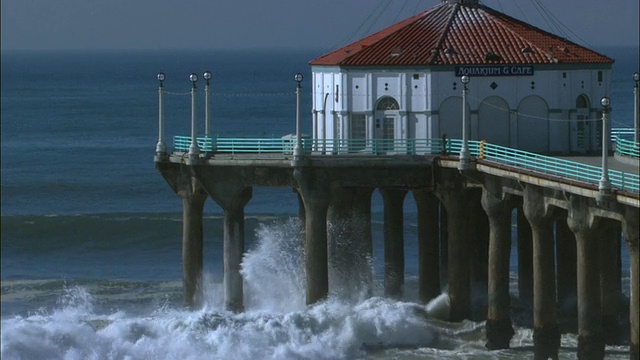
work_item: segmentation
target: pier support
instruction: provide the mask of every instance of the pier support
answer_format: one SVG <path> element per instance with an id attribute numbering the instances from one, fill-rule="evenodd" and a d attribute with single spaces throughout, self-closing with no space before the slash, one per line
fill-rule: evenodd
<path id="1" fill-rule="evenodd" d="M 304 167 L 299 167 L 294 170 L 294 177 L 298 185 L 297 189 L 303 199 L 305 211 L 305 249 L 306 259 L 305 263 L 306 277 L 306 305 L 313 304 L 326 298 L 329 290 L 328 279 L 328 258 L 327 235 L 327 214 L 331 194 L 329 181 L 325 173 Z"/>
<path id="2" fill-rule="evenodd" d="M 185 306 L 194 309 L 202 308 L 203 301 L 203 210 L 207 195 L 197 183 L 194 179 L 194 184 L 191 192 L 181 195 L 183 204 L 183 230 L 182 253 L 183 281 L 183 298 Z"/>
<path id="3" fill-rule="evenodd" d="M 394 298 L 401 298 L 404 290 L 404 269 L 405 265 L 404 258 L 403 213 L 403 205 L 407 190 L 383 188 L 379 189 L 384 201 L 384 243 L 385 295 Z"/>
<path id="4" fill-rule="evenodd" d="M 244 208 L 252 196 L 252 188 L 242 184 L 240 173 L 236 175 L 222 178 L 206 177 L 202 184 L 213 200 L 223 209 L 224 217 L 223 249 L 224 277 L 224 296 L 225 308 L 230 311 L 239 312 L 244 311 L 243 298 L 243 280 L 240 272 L 245 240 L 244 233 Z"/>
<path id="5" fill-rule="evenodd" d="M 524 213 L 531 226 L 533 245 L 533 301 L 534 359 L 558 358 L 558 351 L 560 344 L 560 334 L 557 321 L 555 277 L 554 250 L 552 220 L 552 208 L 546 204 L 542 189 L 531 185 L 526 185 L 523 192 L 523 207 Z"/>
<path id="6" fill-rule="evenodd" d="M 470 190 L 471 194 L 471 199 L 468 210 L 469 214 L 469 231 L 470 273 L 472 308 L 471 320 L 480 321 L 486 319 L 488 300 L 488 278 L 490 224 L 487 215 L 482 206 L 482 190 L 475 188 Z"/>
<path id="7" fill-rule="evenodd" d="M 470 277 L 469 228 L 468 210 L 471 197 L 470 192 L 461 181 L 458 173 L 443 173 L 438 182 L 435 193 L 446 208 L 448 229 L 448 290 L 450 301 L 450 321 L 458 322 L 471 317 Z"/>
<path id="8" fill-rule="evenodd" d="M 533 304 L 533 262 L 532 253 L 533 255 L 532 232 L 531 227 L 524 214 L 523 208 L 519 207 L 517 210 L 517 238 L 518 260 L 518 285 L 519 301 L 527 308 Z"/>
<path id="9" fill-rule="evenodd" d="M 600 278 L 601 297 L 602 307 L 602 324 L 605 343 L 611 345 L 617 345 L 621 344 L 622 331 L 622 325 L 620 321 L 621 307 L 624 297 L 621 290 L 621 228 L 618 222 L 610 220 L 605 220 L 604 228 L 598 240 L 599 244 Z"/>
<path id="10" fill-rule="evenodd" d="M 577 319 L 577 286 L 576 263 L 576 242 L 574 234 L 569 227 L 567 223 L 567 213 L 564 211 L 556 211 L 562 216 L 558 216 L 555 221 L 556 245 L 557 281 L 557 293 L 559 312 L 559 317 L 561 320 L 561 332 L 576 332 L 577 328 L 575 319 Z"/>
<path id="11" fill-rule="evenodd" d="M 332 293 L 337 291 L 340 296 L 355 300 L 364 296 L 369 297 L 372 293 L 372 284 L 373 276 L 371 267 L 372 249 L 370 213 L 371 195 L 373 189 L 348 188 L 334 188 L 331 193 L 332 197 L 328 210 L 327 218 L 329 224 L 328 235 L 329 251 L 328 255 L 329 263 L 329 282 Z"/>
<path id="12" fill-rule="evenodd" d="M 639 268 L 640 245 L 639 230 L 640 214 L 638 208 L 634 208 L 628 207 L 624 215 L 624 220 L 622 223 L 622 229 L 628 246 L 630 262 L 630 346 L 630 359 L 638 359 L 640 354 L 639 352 L 640 338 L 640 294 L 639 289 L 640 285 Z"/>
<path id="13" fill-rule="evenodd" d="M 496 197 L 487 191 L 483 190 L 481 203 L 488 217 L 490 230 L 489 240 L 488 283 L 488 305 L 486 325 L 486 332 L 487 340 L 486 347 L 491 350 L 509 348 L 509 344 L 514 333 L 510 313 L 509 277 L 511 241 L 511 215 L 512 205 L 508 202 Z"/>
<path id="14" fill-rule="evenodd" d="M 600 283 L 599 246 L 595 232 L 599 230 L 597 218 L 590 213 L 590 199 L 583 197 L 571 196 L 567 222 L 576 239 L 577 257 L 578 317 L 578 359 L 603 359 L 605 346 L 602 325 L 602 319 Z"/>
<path id="15" fill-rule="evenodd" d="M 440 286 L 440 266 L 439 262 L 440 258 L 439 253 L 440 249 L 439 240 L 439 201 L 434 194 L 425 189 L 414 189 L 412 192 L 417 205 L 418 223 L 418 268 L 419 298 L 421 303 L 426 303 L 440 295 L 441 291 Z"/>
<path id="16" fill-rule="evenodd" d="M 192 175 L 191 168 L 185 165 L 157 162 L 156 167 L 173 190 L 182 200 L 183 206 L 182 258 L 183 282 L 183 301 L 185 306 L 192 309 L 198 309 L 202 307 L 203 303 L 203 218 L 204 204 L 207 198 L 207 194 L 202 186 Z"/>

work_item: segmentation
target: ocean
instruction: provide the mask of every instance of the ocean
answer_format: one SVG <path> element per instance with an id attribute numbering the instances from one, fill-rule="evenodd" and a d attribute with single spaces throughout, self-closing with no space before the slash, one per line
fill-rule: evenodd
<path id="1" fill-rule="evenodd" d="M 435 359 L 452 358 L 508 359 L 533 358 L 532 330 L 525 324 L 518 324 L 509 350 L 489 351 L 484 348 L 484 321 L 447 323 L 425 315 L 446 307 L 446 294 L 427 305 L 419 303 L 417 292 L 417 213 L 410 194 L 405 202 L 405 229 L 406 293 L 400 301 L 382 297 L 383 208 L 380 193 L 374 193 L 372 207 L 374 253 L 372 261 L 376 277 L 373 297 L 345 298 L 336 293 L 320 304 L 305 306 L 305 278 L 300 270 L 303 253 L 296 197 L 290 189 L 255 188 L 246 210 L 246 253 L 242 267 L 245 284 L 245 313 L 237 314 L 224 311 L 222 289 L 222 210 L 210 199 L 205 207 L 205 307 L 195 312 L 182 306 L 181 241 L 181 202 L 156 170 L 153 159 L 157 138 L 158 98 L 156 74 L 164 71 L 166 136 L 190 134 L 190 72 L 198 73 L 199 122 L 203 122 L 203 71 L 212 70 L 212 133 L 224 136 L 280 136 L 295 132 L 295 72 L 304 74 L 302 100 L 303 132 L 310 133 L 310 69 L 306 62 L 325 52 L 321 50 L 279 50 L 176 51 L 2 52 L 1 101 L 1 237 L 1 359 Z M 633 127 L 633 83 L 630 75 L 638 69 L 638 49 L 606 48 L 597 50 L 616 59 L 611 90 L 613 127 Z M 561 358 L 576 358 L 576 334 L 562 334 Z M 623 290 L 628 294 L 629 262 L 624 243 L 622 247 Z M 628 358 L 628 346 L 607 346 L 608 358 Z M 514 300 L 517 304 L 516 259 L 512 255 Z"/>

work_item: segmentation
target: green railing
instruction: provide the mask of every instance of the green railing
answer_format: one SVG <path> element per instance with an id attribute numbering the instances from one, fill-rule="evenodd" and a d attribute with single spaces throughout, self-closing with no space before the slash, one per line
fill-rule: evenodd
<path id="1" fill-rule="evenodd" d="M 640 158 L 640 143 L 634 141 L 617 136 L 615 139 L 615 152 L 620 155 L 635 158 L 637 159 Z"/>
<path id="2" fill-rule="evenodd" d="M 634 128 L 612 128 L 611 131 L 611 137 L 612 139 L 618 136 L 620 136 L 624 138 L 633 138 L 634 134 Z"/>
<path id="3" fill-rule="evenodd" d="M 578 181 L 589 183 L 598 183 L 602 176 L 602 168 L 600 167 L 538 154 L 505 147 L 488 143 L 473 141 L 471 142 L 478 143 L 478 152 L 471 151 L 473 155 L 480 159 L 491 161 L 507 165 L 525 169 L 538 173 L 542 173 Z M 610 182 L 612 186 L 618 189 L 634 192 L 640 192 L 640 175 L 609 169 L 608 173 Z"/>
<path id="4" fill-rule="evenodd" d="M 408 154 L 413 155 L 439 154 L 458 155 L 462 146 L 462 139 L 395 139 L 315 139 L 303 138 L 302 143 L 303 153 L 317 155 L 339 155 L 352 154 L 389 155 Z M 535 172 L 591 184 L 598 183 L 602 175 L 600 167 L 487 143 L 473 140 L 468 142 L 469 154 L 480 160 L 485 160 Z M 201 153 L 239 154 L 282 154 L 283 158 L 288 154 L 292 154 L 296 138 L 220 138 L 202 137 L 196 139 Z M 620 190 L 640 192 L 640 175 L 613 170 L 609 170 L 609 180 L 614 187 Z M 174 151 L 188 152 L 191 144 L 191 138 L 187 136 L 174 136 Z"/>

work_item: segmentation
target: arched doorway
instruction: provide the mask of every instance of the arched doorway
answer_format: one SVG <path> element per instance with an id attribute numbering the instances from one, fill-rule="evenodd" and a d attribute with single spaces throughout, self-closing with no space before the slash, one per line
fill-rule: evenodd
<path id="1" fill-rule="evenodd" d="M 532 152 L 545 153 L 549 151 L 549 129 L 548 106 L 545 100 L 538 96 L 528 96 L 521 101 L 518 107 L 518 121 L 517 125 L 518 129 L 517 144 L 518 149 Z"/>
<path id="2" fill-rule="evenodd" d="M 393 139 L 395 139 L 395 125 L 399 117 L 399 103 L 392 97 L 386 96 L 379 99 L 376 105 L 375 120 L 375 138 L 383 140 L 379 150 L 384 151 L 389 151 L 393 150 Z"/>
<path id="3" fill-rule="evenodd" d="M 489 143 L 510 147 L 510 112 L 508 103 L 500 97 L 496 96 L 492 96 L 485 99 L 480 105 L 478 111 L 478 130 L 479 140 L 485 140 Z"/>

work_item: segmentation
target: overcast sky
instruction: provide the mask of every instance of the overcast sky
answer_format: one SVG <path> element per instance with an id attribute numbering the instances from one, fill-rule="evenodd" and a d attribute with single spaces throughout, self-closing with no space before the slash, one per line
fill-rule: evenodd
<path id="1" fill-rule="evenodd" d="M 329 50 L 356 40 L 437 4 L 442 0 L 1 0 L 1 49 L 209 49 L 271 47 Z M 638 0 L 480 0 L 483 4 L 583 45 L 598 48 L 609 45 L 638 47 Z"/>

